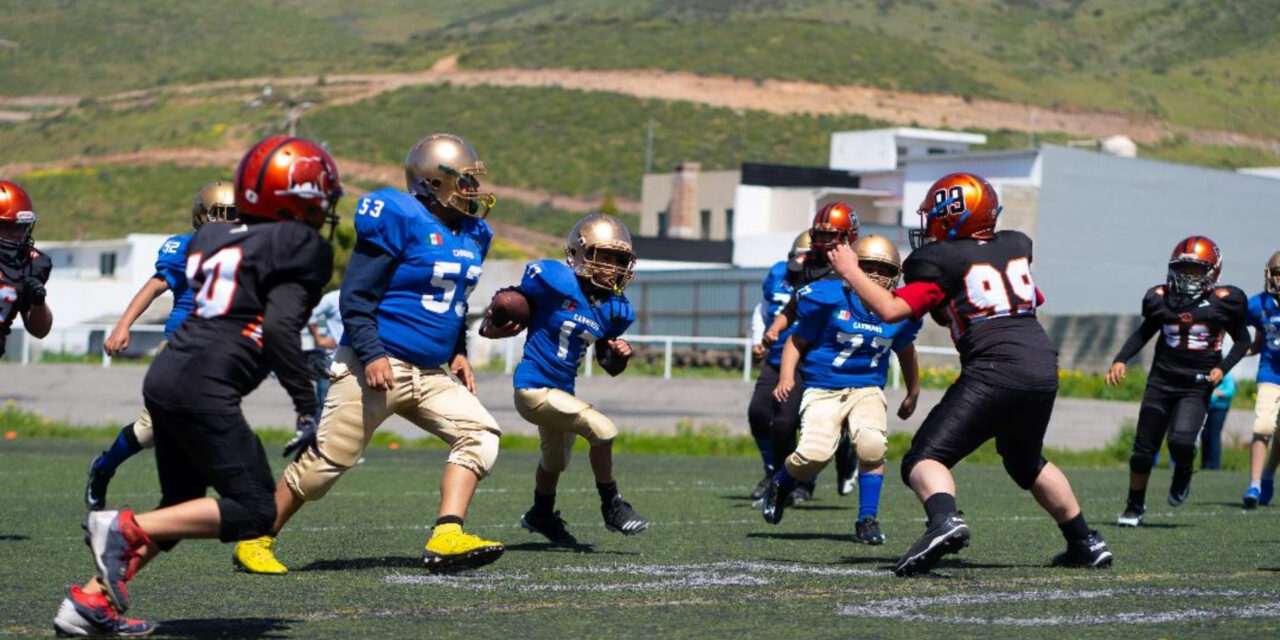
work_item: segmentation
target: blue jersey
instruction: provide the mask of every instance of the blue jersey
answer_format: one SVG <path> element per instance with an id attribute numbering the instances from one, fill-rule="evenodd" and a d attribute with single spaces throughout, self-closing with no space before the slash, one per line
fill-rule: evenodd
<path id="1" fill-rule="evenodd" d="M 1263 336 L 1257 382 L 1264 383 L 1280 384 L 1280 303 L 1275 295 L 1265 292 L 1254 295 L 1248 301 L 1248 320 Z"/>
<path id="2" fill-rule="evenodd" d="M 780 261 L 770 269 L 763 283 L 761 307 L 763 311 L 766 329 L 791 299 L 794 292 L 794 288 L 787 278 L 787 261 Z M 783 348 L 787 339 L 794 331 L 795 323 L 791 323 L 780 335 L 779 339 L 771 346 L 767 356 L 767 362 L 775 367 L 780 366 Z"/>
<path id="3" fill-rule="evenodd" d="M 164 327 L 166 339 L 170 338 L 194 308 L 194 292 L 189 287 L 186 273 L 187 251 L 188 245 L 195 233 L 170 237 L 160 248 L 155 265 L 156 272 L 153 277 L 165 281 L 171 290 L 173 297 L 173 306 Z"/>
<path id="4" fill-rule="evenodd" d="M 482 219 L 464 216 L 456 234 L 424 207 L 412 194 L 388 188 L 369 193 L 357 203 L 355 225 L 358 240 L 375 244 L 395 259 L 396 267 L 375 314 L 379 338 L 388 354 L 418 367 L 431 368 L 446 364 L 453 356 L 460 332 L 464 331 L 469 296 L 482 272 L 482 264 L 490 245 L 492 231 Z M 344 332 L 343 344 L 348 344 L 350 332 Z"/>
<path id="5" fill-rule="evenodd" d="M 803 371 L 805 385 L 812 388 L 833 389 L 883 387 L 886 382 L 889 363 L 888 351 L 898 352 L 910 345 L 922 327 L 922 320 L 914 319 L 893 323 L 886 323 L 864 307 L 858 297 L 841 281 L 828 280 L 815 282 L 799 290 L 797 294 L 797 326 L 795 335 L 809 343 L 809 352 L 804 356 Z"/>
<path id="6" fill-rule="evenodd" d="M 588 345 L 600 339 L 613 339 L 625 332 L 635 319 L 633 309 L 625 296 L 613 294 L 593 304 L 584 292 L 574 272 L 562 261 L 542 260 L 528 264 L 519 288 L 531 303 L 532 311 L 523 357 L 514 373 L 514 385 L 516 389 L 555 388 L 573 394 L 577 370 Z"/>

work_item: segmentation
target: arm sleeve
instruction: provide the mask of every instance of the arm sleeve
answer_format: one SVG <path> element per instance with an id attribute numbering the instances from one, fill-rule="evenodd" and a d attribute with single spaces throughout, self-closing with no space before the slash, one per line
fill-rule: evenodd
<path id="1" fill-rule="evenodd" d="M 376 244 L 359 241 L 351 256 L 345 273 L 341 290 L 339 306 L 343 320 L 344 338 L 355 351 L 361 363 L 365 364 L 385 355 L 385 350 L 379 337 L 376 319 L 376 310 L 388 287 L 397 265 L 393 257 Z"/>
<path id="2" fill-rule="evenodd" d="M 1041 290 L 1037 286 L 1035 289 L 1035 301 L 1037 309 L 1045 304 L 1046 299 Z"/>
<path id="3" fill-rule="evenodd" d="M 912 318 L 917 320 L 941 304 L 945 299 L 945 293 L 939 285 L 931 281 L 917 281 L 896 289 L 894 293 L 911 307 L 912 313 Z"/>
<path id="4" fill-rule="evenodd" d="M 378 198 L 376 192 L 364 197 L 358 202 L 354 222 L 358 242 L 371 244 L 380 248 L 386 253 L 394 257 L 400 257 L 406 243 L 406 223 L 393 202 Z"/>
<path id="5" fill-rule="evenodd" d="M 764 309 L 761 303 L 757 303 L 752 312 L 751 318 L 750 337 L 753 344 L 761 344 L 765 328 L 764 313 Z"/>
<path id="6" fill-rule="evenodd" d="M 1139 327 L 1125 342 L 1115 357 L 1112 363 L 1126 363 L 1133 358 L 1159 329 L 1160 325 L 1159 320 L 1153 317 L 1144 317 L 1143 323 Z"/>
<path id="7" fill-rule="evenodd" d="M 184 283 L 186 278 L 185 271 L 185 257 L 177 251 L 180 243 L 175 239 L 169 239 L 162 247 L 156 259 L 154 278 L 165 281 L 171 290 L 177 290 L 180 284 Z"/>
<path id="8" fill-rule="evenodd" d="M 820 337 L 825 327 L 828 315 L 828 305 L 815 294 L 811 288 L 807 287 L 798 291 L 794 297 L 796 312 L 796 326 L 793 333 L 808 343 L 813 345 Z"/>
<path id="9" fill-rule="evenodd" d="M 316 409 L 316 397 L 302 351 L 300 333 L 309 316 L 309 302 L 312 294 L 302 283 L 284 282 L 273 287 L 268 293 L 263 319 L 263 348 L 270 369 L 275 372 L 281 384 L 293 400 L 295 411 L 301 415 L 313 415 Z"/>
<path id="10" fill-rule="evenodd" d="M 899 352 L 912 344 L 916 338 L 923 325 L 923 321 L 917 318 L 907 321 L 900 331 L 895 335 L 894 342 L 892 347 L 895 352 Z"/>
<path id="11" fill-rule="evenodd" d="M 464 322 L 461 327 L 458 333 L 453 352 L 453 356 L 461 355 L 465 357 L 468 355 L 467 346 L 468 325 Z"/>
<path id="12" fill-rule="evenodd" d="M 634 310 L 627 300 L 616 300 L 612 303 L 616 305 L 615 310 L 610 319 L 608 330 L 605 335 L 605 339 L 616 339 L 626 332 L 634 322 L 635 318 Z"/>
<path id="13" fill-rule="evenodd" d="M 1246 317 L 1240 316 L 1226 328 L 1233 342 L 1230 350 L 1217 367 L 1227 374 L 1244 357 L 1252 343 L 1252 339 L 1248 331 Z"/>

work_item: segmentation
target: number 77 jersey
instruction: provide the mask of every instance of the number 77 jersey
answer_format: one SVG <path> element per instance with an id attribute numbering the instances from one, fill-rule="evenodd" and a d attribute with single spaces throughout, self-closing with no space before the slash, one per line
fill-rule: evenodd
<path id="1" fill-rule="evenodd" d="M 937 307 L 948 322 L 952 337 L 960 354 L 962 373 L 993 385 L 1029 390 L 1054 390 L 1057 385 L 1057 351 L 1035 316 L 1041 300 L 1031 273 L 1032 241 L 1018 231 L 1001 231 L 989 239 L 964 238 L 930 243 L 914 251 L 903 264 L 904 279 L 909 287 L 918 283 L 931 283 L 941 289 L 942 301 Z"/>

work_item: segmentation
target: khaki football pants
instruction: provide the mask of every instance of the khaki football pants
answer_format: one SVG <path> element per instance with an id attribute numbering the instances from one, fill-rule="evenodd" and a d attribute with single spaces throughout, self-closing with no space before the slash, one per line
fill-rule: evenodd
<path id="1" fill-rule="evenodd" d="M 144 407 L 139 416 L 134 422 L 132 427 L 135 438 L 139 445 L 144 449 L 148 449 L 154 447 L 154 433 L 150 414 L 146 408 Z"/>
<path id="2" fill-rule="evenodd" d="M 501 431 L 495 420 L 474 395 L 440 368 L 420 368 L 390 357 L 395 388 L 388 392 L 369 389 L 364 378 L 363 368 L 351 347 L 340 347 L 330 368 L 331 381 L 317 433 L 317 445 L 287 467 L 284 478 L 295 495 L 304 500 L 321 499 L 342 474 L 357 463 L 377 428 L 393 414 L 403 417 L 450 444 L 447 462 L 468 468 L 482 478 L 488 474 L 497 458 Z"/>
<path id="3" fill-rule="evenodd" d="M 885 463 L 887 450 L 887 401 L 880 387 L 827 390 L 810 387 L 805 389 L 801 402 L 801 434 L 796 449 L 786 460 L 787 471 L 798 481 L 808 481 L 817 475 L 829 462 L 837 449 L 842 432 L 848 429 L 860 463 L 867 465 L 879 465 Z"/>
<path id="4" fill-rule="evenodd" d="M 617 434 L 617 428 L 611 420 L 588 403 L 566 392 L 551 388 L 516 389 L 514 396 L 516 409 L 522 418 L 538 427 L 541 453 L 540 467 L 546 472 L 559 473 L 567 468 L 576 436 L 582 435 L 592 447 L 613 441 Z"/>
<path id="5" fill-rule="evenodd" d="M 1274 435 L 1280 420 L 1280 385 L 1272 383 L 1258 383 L 1257 388 L 1257 396 L 1255 406 L 1255 422 L 1253 428 L 1254 435 L 1260 439 L 1269 442 Z"/>

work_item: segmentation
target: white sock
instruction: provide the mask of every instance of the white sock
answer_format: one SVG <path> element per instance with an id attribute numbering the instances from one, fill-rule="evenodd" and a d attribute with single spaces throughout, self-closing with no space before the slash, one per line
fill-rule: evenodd
<path id="1" fill-rule="evenodd" d="M 1261 480 L 1255 479 L 1250 481 L 1249 489 L 1261 490 Z"/>

